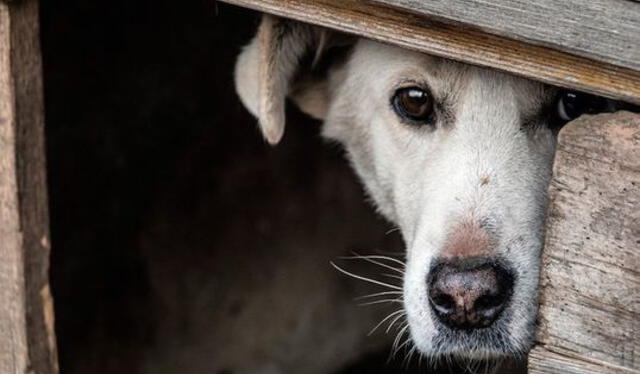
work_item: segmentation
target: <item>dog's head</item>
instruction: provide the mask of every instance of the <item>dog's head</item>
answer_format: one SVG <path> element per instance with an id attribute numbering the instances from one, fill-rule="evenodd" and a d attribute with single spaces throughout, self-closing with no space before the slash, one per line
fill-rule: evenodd
<path id="1" fill-rule="evenodd" d="M 555 137 L 551 125 L 576 115 L 576 106 L 558 100 L 556 89 L 534 81 L 438 58 L 363 39 L 354 38 L 310 26 L 266 16 L 255 38 L 240 55 L 236 69 L 236 87 L 244 104 L 258 119 L 265 138 L 274 145 L 283 136 L 285 99 L 290 98 L 305 112 L 324 121 L 322 134 L 343 144 L 355 169 L 380 212 L 400 228 L 407 248 L 407 260 L 404 281 L 404 302 L 412 338 L 419 350 L 426 355 L 495 356 L 525 353 L 531 344 L 537 309 L 537 289 L 547 190 L 555 147 Z"/>

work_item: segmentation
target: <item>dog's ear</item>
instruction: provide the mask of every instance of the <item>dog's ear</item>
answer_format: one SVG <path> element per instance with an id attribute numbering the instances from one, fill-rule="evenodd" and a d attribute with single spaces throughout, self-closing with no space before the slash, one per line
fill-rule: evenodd
<path id="1" fill-rule="evenodd" d="M 352 38 L 320 28 L 290 20 L 268 15 L 264 15 L 257 34 L 241 53 L 236 64 L 235 73 L 236 89 L 243 103 L 252 114 L 257 117 L 263 135 L 270 144 L 277 144 L 284 134 L 285 122 L 285 104 L 288 96 L 305 112 L 316 118 L 324 118 L 329 99 L 329 88 L 327 77 L 330 65 L 325 57 L 332 55 L 327 52 L 335 46 L 344 46 L 351 43 Z"/>

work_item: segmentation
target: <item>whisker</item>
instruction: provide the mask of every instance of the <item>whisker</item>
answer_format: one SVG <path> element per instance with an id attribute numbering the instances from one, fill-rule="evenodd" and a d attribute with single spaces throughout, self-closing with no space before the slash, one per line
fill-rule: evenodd
<path id="1" fill-rule="evenodd" d="M 392 320 L 388 327 L 385 331 L 385 333 L 389 333 L 394 324 L 400 319 L 406 315 L 404 314 L 402 314 L 396 317 L 396 318 Z"/>
<path id="2" fill-rule="evenodd" d="M 393 257 L 379 254 L 367 255 L 360 255 L 360 254 L 356 252 L 352 252 L 353 256 L 351 257 L 357 258 L 377 260 L 383 260 L 390 261 L 401 265 L 403 269 L 406 266 L 405 262 Z"/>
<path id="3" fill-rule="evenodd" d="M 380 304 L 389 303 L 396 303 L 401 304 L 403 303 L 402 299 L 382 299 L 384 300 L 379 300 L 369 301 L 365 303 L 361 303 L 357 305 L 359 306 L 364 306 Z"/>
<path id="4" fill-rule="evenodd" d="M 372 335 L 381 325 L 389 319 L 399 314 L 400 312 L 401 316 L 404 312 L 404 310 L 402 309 L 396 311 L 391 313 L 377 324 L 367 335 L 368 336 Z"/>
<path id="5" fill-rule="evenodd" d="M 404 270 L 401 268 L 397 268 L 381 262 L 375 260 L 382 260 L 382 259 L 395 262 L 400 264 L 404 269 L 404 264 L 402 261 L 394 259 L 390 257 L 378 255 L 373 255 L 365 256 L 354 254 L 354 256 L 345 256 L 340 258 L 342 259 L 349 260 L 360 259 L 379 266 L 404 274 Z"/>
<path id="6" fill-rule="evenodd" d="M 336 265 L 334 262 L 330 261 L 330 264 L 337 270 L 344 274 L 363 281 L 375 284 L 389 288 L 395 290 L 401 291 L 402 289 L 401 287 L 392 285 L 382 282 L 378 280 L 367 278 L 363 276 L 358 275 L 345 270 Z"/>
<path id="7" fill-rule="evenodd" d="M 413 346 L 405 356 L 405 357 L 403 360 L 403 366 L 405 366 L 405 369 L 409 369 L 411 359 L 416 352 L 417 351 L 417 347 L 414 343 Z"/>
<path id="8" fill-rule="evenodd" d="M 464 359 L 465 366 L 465 370 L 469 372 L 473 373 L 472 364 L 470 359 Z"/>
<path id="9" fill-rule="evenodd" d="M 404 293 L 400 291 L 383 291 L 385 292 L 380 292 L 372 294 L 360 296 L 356 297 L 355 300 L 360 300 L 364 299 L 369 298 L 380 296 L 391 295 L 401 295 Z"/>
<path id="10" fill-rule="evenodd" d="M 389 278 L 398 279 L 402 281 L 404 277 L 393 274 L 386 273 L 382 273 L 381 275 Z"/>
<path id="11" fill-rule="evenodd" d="M 406 347 L 411 341 L 411 337 L 410 336 L 406 338 L 403 343 L 399 345 L 396 349 L 396 354 L 402 349 Z"/>
<path id="12" fill-rule="evenodd" d="M 404 327 L 399 331 L 394 340 L 392 347 L 392 356 L 396 355 L 398 350 L 398 346 L 402 337 L 407 330 L 410 324 L 406 323 Z"/>
<path id="13" fill-rule="evenodd" d="M 387 235 L 388 235 L 396 231 L 400 231 L 400 228 L 399 227 L 395 227 L 390 229 L 384 234 Z"/>
<path id="14" fill-rule="evenodd" d="M 386 299 L 371 301 L 372 302 L 359 303 L 358 306 L 365 306 L 378 304 L 385 303 L 403 303 L 403 302 L 402 298 L 398 298 L 394 299 Z"/>

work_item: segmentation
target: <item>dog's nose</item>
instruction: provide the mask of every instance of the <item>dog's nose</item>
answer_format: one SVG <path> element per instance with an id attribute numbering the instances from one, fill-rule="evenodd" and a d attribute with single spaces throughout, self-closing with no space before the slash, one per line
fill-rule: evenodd
<path id="1" fill-rule="evenodd" d="M 498 317 L 504 309 L 509 300 L 513 286 L 513 277 L 503 266 L 487 261 L 477 262 L 449 260 L 438 264 L 431 271 L 428 282 L 429 301 L 433 311 L 441 322 L 450 327 L 460 329 L 476 329 L 490 326 Z"/>

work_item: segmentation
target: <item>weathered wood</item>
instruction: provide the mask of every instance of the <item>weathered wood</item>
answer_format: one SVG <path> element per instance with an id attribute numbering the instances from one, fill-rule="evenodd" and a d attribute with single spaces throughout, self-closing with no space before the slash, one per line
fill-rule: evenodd
<path id="1" fill-rule="evenodd" d="M 549 192 L 551 198 L 547 226 L 546 245 L 542 263 L 539 327 L 537 338 L 539 344 L 531 353 L 529 365 L 532 373 L 640 373 L 640 115 L 626 112 L 593 116 L 584 116 L 565 127 L 560 134 L 552 181 Z"/>
<path id="2" fill-rule="evenodd" d="M 550 374 L 548 373 L 560 374 L 637 374 L 639 371 L 613 366 L 605 362 L 587 361 L 582 357 L 578 357 L 549 351 L 542 347 L 538 347 L 529 354 L 529 374 Z"/>
<path id="3" fill-rule="evenodd" d="M 49 240 L 45 172 L 43 104 L 38 25 L 38 4 L 35 0 L 8 3 L 0 2 L 0 374 L 22 374 L 29 373 L 46 374 L 57 373 L 56 349 L 53 325 L 53 306 L 48 284 Z"/>
<path id="4" fill-rule="evenodd" d="M 640 71 L 621 67 L 533 44 L 487 33 L 476 28 L 466 28 L 437 20 L 375 2 L 362 0 L 222 0 L 227 2 L 278 15 L 362 36 L 416 50 L 468 63 L 490 67 L 548 83 L 640 104 Z"/>
<path id="5" fill-rule="evenodd" d="M 444 20 L 478 28 L 490 33 L 549 47 L 591 59 L 629 68 L 640 71 L 640 4 L 625 0 L 535 0 L 505 0 L 493 1 L 471 0 L 374 0 L 374 1 L 428 17 L 437 17 Z"/>

